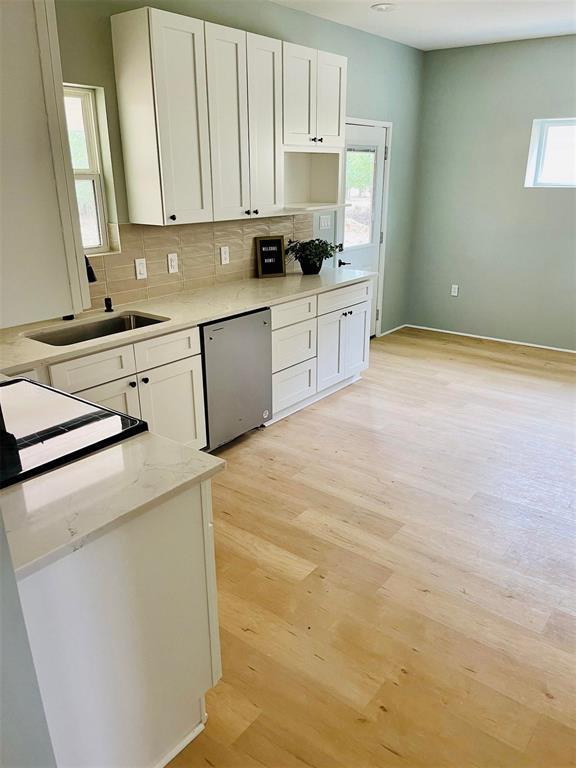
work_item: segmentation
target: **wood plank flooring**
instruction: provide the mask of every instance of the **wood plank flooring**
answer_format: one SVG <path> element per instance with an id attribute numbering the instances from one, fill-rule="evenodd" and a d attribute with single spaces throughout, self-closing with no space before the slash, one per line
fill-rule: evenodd
<path id="1" fill-rule="evenodd" d="M 562 768 L 575 765 L 576 687 L 575 434 L 575 357 L 568 354 L 406 329 L 371 343 L 371 366 L 360 382 L 271 427 L 251 434 L 220 453 L 228 462 L 227 471 L 215 479 L 214 495 L 220 613 L 224 677 L 207 699 L 209 718 L 205 732 L 170 764 L 175 768 L 369 768 L 393 766 L 436 768 Z"/>

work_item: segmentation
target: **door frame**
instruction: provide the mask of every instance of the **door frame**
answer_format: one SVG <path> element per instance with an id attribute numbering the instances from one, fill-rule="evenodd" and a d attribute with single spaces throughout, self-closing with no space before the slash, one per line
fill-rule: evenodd
<path id="1" fill-rule="evenodd" d="M 377 312 L 376 321 L 376 337 L 383 335 L 382 326 L 382 307 L 384 288 L 388 218 L 388 202 L 391 158 L 392 154 L 392 139 L 393 123 L 389 121 L 379 121 L 346 116 L 345 123 L 354 125 L 386 129 L 386 155 L 384 161 L 384 174 L 382 192 L 381 226 L 382 238 L 379 249 L 377 286 L 376 295 L 373 299 L 376 303 Z"/>

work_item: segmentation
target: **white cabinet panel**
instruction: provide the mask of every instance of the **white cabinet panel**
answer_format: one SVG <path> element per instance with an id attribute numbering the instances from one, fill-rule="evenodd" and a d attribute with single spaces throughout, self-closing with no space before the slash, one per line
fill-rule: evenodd
<path id="1" fill-rule="evenodd" d="M 316 393 L 317 362 L 314 358 L 274 374 L 272 378 L 273 394 L 273 414 L 278 413 L 308 398 Z"/>
<path id="2" fill-rule="evenodd" d="M 335 146 L 344 146 L 345 142 L 346 83 L 347 79 L 347 61 L 345 57 L 330 53 L 318 51 L 317 98 L 317 118 L 316 135 L 324 145 Z"/>
<path id="3" fill-rule="evenodd" d="M 370 319 L 370 301 L 349 308 L 346 320 L 345 347 L 345 358 L 346 376 L 354 376 L 367 368 L 369 363 Z"/>
<path id="4" fill-rule="evenodd" d="M 252 215 L 270 215 L 283 207 L 283 167 L 281 146 L 282 142 L 282 44 L 279 40 L 248 33 L 247 40 L 248 108 L 250 159 L 250 194 Z"/>
<path id="5" fill-rule="evenodd" d="M 165 223 L 189 223 L 212 220 L 207 98 L 204 43 L 204 22 L 184 16 L 150 8 L 150 25 L 152 58 L 157 111 L 161 169 L 163 183 Z"/>
<path id="6" fill-rule="evenodd" d="M 242 218 L 250 211 L 247 76 L 246 59 L 246 32 L 213 24 L 205 23 L 208 91 L 214 220 Z"/>
<path id="7" fill-rule="evenodd" d="M 138 370 L 144 370 L 169 363 L 176 360 L 199 354 L 201 352 L 199 328 L 192 328 L 186 330 L 145 340 L 134 345 L 136 364 Z"/>
<path id="8" fill-rule="evenodd" d="M 286 327 L 272 332 L 272 369 L 274 373 L 288 367 L 304 361 L 316 355 L 317 327 L 315 318 L 310 320 Z"/>
<path id="9" fill-rule="evenodd" d="M 89 401 L 137 418 L 141 416 L 136 376 L 134 375 L 122 379 L 78 392 L 77 395 Z"/>
<path id="10" fill-rule="evenodd" d="M 68 392 L 75 392 L 132 374 L 136 369 L 133 345 L 128 345 L 58 363 L 50 366 L 50 377 L 53 386 Z"/>
<path id="11" fill-rule="evenodd" d="M 284 143 L 290 145 L 305 145 L 309 146 L 316 136 L 317 50 L 311 48 L 284 42 L 283 47 L 283 134 Z"/>
<path id="12" fill-rule="evenodd" d="M 206 434 L 201 356 L 198 355 L 138 374 L 138 381 L 142 418 L 148 422 L 150 431 L 195 448 L 203 448 L 206 444 Z"/>
<path id="13" fill-rule="evenodd" d="M 367 282 L 363 282 L 321 293 L 318 297 L 318 314 L 321 315 L 340 309 L 346 308 L 354 304 L 366 301 L 371 298 L 371 283 Z"/>
<path id="14" fill-rule="evenodd" d="M 345 316 L 343 311 L 337 311 L 318 318 L 318 344 L 317 367 L 317 387 L 319 391 L 338 383 L 346 377 L 345 364 Z"/>
<path id="15" fill-rule="evenodd" d="M 272 330 L 274 330 L 315 317 L 317 309 L 317 295 L 277 305 L 271 308 L 271 318 Z"/>

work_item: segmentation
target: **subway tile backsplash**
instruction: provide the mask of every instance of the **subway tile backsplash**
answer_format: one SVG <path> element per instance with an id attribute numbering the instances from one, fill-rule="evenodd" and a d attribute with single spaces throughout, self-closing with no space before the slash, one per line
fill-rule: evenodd
<path id="1" fill-rule="evenodd" d="M 286 245 L 289 239 L 309 239 L 313 237 L 313 214 L 299 214 L 294 216 L 274 217 L 248 221 L 233 221 L 159 227 L 125 224 L 119 225 L 121 252 L 88 257 L 96 273 L 97 282 L 90 284 L 92 308 L 102 307 L 104 296 L 111 296 L 114 305 L 207 287 L 218 283 L 257 277 L 254 237 L 284 234 Z M 140 280 L 135 279 L 134 258 L 146 257 L 148 278 Z M 168 274 L 167 253 L 178 253 L 179 273 Z M 230 264 L 220 265 L 220 246 L 229 246 Z M 299 266 L 290 261 L 287 265 L 287 273 L 299 271 Z"/>

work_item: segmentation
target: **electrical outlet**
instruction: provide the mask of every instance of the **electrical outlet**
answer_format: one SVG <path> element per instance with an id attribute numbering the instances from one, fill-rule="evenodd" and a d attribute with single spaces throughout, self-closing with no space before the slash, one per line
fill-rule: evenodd
<path id="1" fill-rule="evenodd" d="M 230 263 L 229 248 L 228 246 L 221 246 L 220 249 L 220 257 L 221 265 L 225 265 Z"/>
<path id="2" fill-rule="evenodd" d="M 136 279 L 143 279 L 147 278 L 147 273 L 146 258 L 139 258 L 134 260 L 136 275 Z"/>
<path id="3" fill-rule="evenodd" d="M 178 253 L 170 253 L 167 255 L 168 265 L 168 273 L 176 273 L 179 271 L 178 262 Z"/>
<path id="4" fill-rule="evenodd" d="M 320 215 L 319 220 L 319 228 L 322 229 L 330 229 L 332 221 L 332 217 L 330 214 Z"/>
<path id="5" fill-rule="evenodd" d="M 453 297 L 457 297 L 459 294 L 459 285 L 457 284 L 452 284 L 451 287 L 451 294 L 449 294 Z"/>

